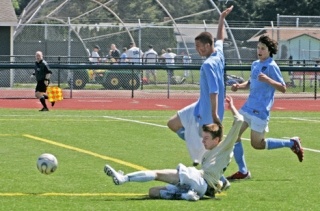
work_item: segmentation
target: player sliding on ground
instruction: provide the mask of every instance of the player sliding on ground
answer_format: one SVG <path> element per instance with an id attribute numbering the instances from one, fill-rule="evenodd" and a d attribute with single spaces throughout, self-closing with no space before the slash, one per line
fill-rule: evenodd
<path id="1" fill-rule="evenodd" d="M 129 182 L 144 182 L 156 180 L 168 183 L 168 185 L 160 187 L 153 187 L 149 189 L 149 198 L 174 199 L 182 199 L 191 201 L 195 201 L 205 196 L 214 197 L 215 193 L 220 192 L 223 188 L 223 184 L 220 179 L 226 166 L 228 165 L 232 157 L 233 146 L 238 136 L 243 120 L 243 116 L 236 110 L 231 97 L 227 96 L 226 101 L 234 116 L 233 125 L 225 139 L 222 141 L 223 133 L 222 127 L 215 123 L 202 126 L 202 142 L 206 150 L 202 158 L 201 165 L 201 169 L 199 170 L 194 167 L 187 167 L 180 163 L 176 169 L 150 170 L 138 171 L 124 175 L 121 173 L 114 170 L 110 165 L 106 165 L 104 169 L 105 173 L 113 179 L 113 181 L 117 186 Z"/>

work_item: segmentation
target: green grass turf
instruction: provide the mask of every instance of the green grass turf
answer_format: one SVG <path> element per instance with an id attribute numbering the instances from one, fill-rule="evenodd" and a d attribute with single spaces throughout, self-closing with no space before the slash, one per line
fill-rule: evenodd
<path id="1" fill-rule="evenodd" d="M 199 201 L 195 203 L 183 201 L 152 200 L 147 198 L 148 187 L 163 185 L 161 182 L 131 183 L 116 187 L 108 176 L 104 175 L 103 168 L 106 163 L 127 173 L 142 168 L 151 169 L 174 168 L 181 162 L 187 165 L 191 164 L 185 145 L 180 139 L 165 126 L 167 121 L 176 111 L 73 111 L 53 110 L 43 113 L 36 110 L 18 109 L 0 109 L 0 164 L 1 168 L 0 179 L 0 210 L 7 210 L 188 210 L 319 210 L 319 179 L 320 143 L 318 139 L 320 120 L 320 114 L 316 112 L 273 112 L 267 137 L 289 137 L 298 135 L 302 138 L 303 146 L 307 148 L 318 150 L 317 152 L 306 150 L 304 163 L 299 163 L 297 157 L 288 148 L 266 151 L 260 151 L 252 149 L 248 141 L 243 141 L 248 166 L 254 178 L 246 181 L 234 182 L 229 190 L 218 196 L 217 200 L 208 199 Z M 36 169 L 36 160 L 39 155 L 46 152 L 54 154 L 60 163 L 57 171 L 50 175 L 43 175 Z M 227 176 L 237 170 L 234 159 L 226 172 Z M 228 111 L 224 123 L 227 131 L 232 120 Z M 243 137 L 248 138 L 250 133 L 246 131 Z M 123 165 L 117 161 L 124 161 Z M 131 122 L 126 120 L 133 120 L 137 122 Z M 115 119 L 110 117 L 122 118 Z"/>

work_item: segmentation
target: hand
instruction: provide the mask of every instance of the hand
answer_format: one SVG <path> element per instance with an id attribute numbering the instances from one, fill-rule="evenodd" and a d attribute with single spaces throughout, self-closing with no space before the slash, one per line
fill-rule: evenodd
<path id="1" fill-rule="evenodd" d="M 220 18 L 224 18 L 223 19 L 233 10 L 233 5 L 231 6 L 225 10 L 220 14 Z"/>
<path id="2" fill-rule="evenodd" d="M 229 95 L 227 95 L 225 101 L 226 99 L 227 105 L 228 103 L 228 107 L 230 110 L 232 106 L 234 106 L 233 102 L 233 98 Z"/>
<path id="3" fill-rule="evenodd" d="M 262 73 L 261 72 L 258 76 L 258 80 L 264 82 L 268 82 L 270 79 L 266 74 Z"/>
<path id="4" fill-rule="evenodd" d="M 44 81 L 45 86 L 49 86 L 50 81 L 47 79 L 45 80 Z"/>
<path id="5" fill-rule="evenodd" d="M 232 83 L 231 90 L 235 92 L 239 89 L 239 84 L 237 83 L 233 84 Z"/>

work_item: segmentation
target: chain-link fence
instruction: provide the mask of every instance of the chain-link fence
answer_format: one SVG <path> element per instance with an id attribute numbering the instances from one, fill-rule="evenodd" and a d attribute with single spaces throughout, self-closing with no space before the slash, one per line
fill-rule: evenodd
<path id="1" fill-rule="evenodd" d="M 135 97 L 158 96 L 157 93 L 161 93 L 165 97 L 176 97 L 198 96 L 199 69 L 179 68 L 175 70 L 173 66 L 170 70 L 153 67 L 155 69 L 136 69 L 132 68 L 130 59 L 120 64 L 120 58 L 115 58 L 110 53 L 111 45 L 115 44 L 121 56 L 125 47 L 129 50 L 131 41 L 144 53 L 148 52 L 150 44 L 157 53 L 155 64 L 162 65 L 169 63 L 163 55 L 171 49 L 171 55 L 174 59 L 172 65 L 194 65 L 198 67 L 204 60 L 198 54 L 194 46 L 194 39 L 201 31 L 208 31 L 215 35 L 218 25 L 210 24 L 177 24 L 169 26 L 153 26 L 149 24 L 132 24 L 116 25 L 109 24 L 101 25 L 42 24 L 30 24 L 20 25 L 14 36 L 14 43 L 13 56 L 1 56 L 1 63 L 15 63 L 33 65 L 35 52 L 39 50 L 43 52 L 45 59 L 49 64 L 72 64 L 113 65 L 106 69 L 87 68 L 75 69 L 53 69 L 52 84 L 57 85 L 64 89 L 66 97 L 106 97 L 110 95 L 118 97 L 123 96 L 132 97 L 132 89 L 135 90 Z M 316 28 L 281 28 L 267 27 L 265 28 L 227 28 L 224 49 L 227 68 L 227 86 L 239 80 L 248 80 L 250 73 L 250 68 L 239 70 L 235 66 L 234 70 L 230 67 L 237 65 L 250 65 L 256 58 L 256 47 L 258 39 L 262 34 L 266 34 L 279 42 L 279 51 L 275 58 L 280 67 L 314 67 L 319 62 L 320 54 L 320 31 Z M 13 68 L 0 70 L 0 87 L 6 91 L 1 92 L 0 97 L 33 97 L 33 90 L 36 82 L 30 76 L 33 72 L 32 68 Z M 294 71 L 282 71 L 283 76 L 288 86 L 287 96 L 303 96 L 307 97 L 314 96 L 320 78 L 315 70 L 299 71 L 295 69 Z M 92 51 L 95 46 L 99 46 L 99 63 L 90 61 Z M 140 55 L 137 65 L 146 63 L 146 59 Z M 22 90 L 17 94 L 8 94 L 11 89 Z M 118 69 L 114 66 L 128 64 L 128 68 Z"/>

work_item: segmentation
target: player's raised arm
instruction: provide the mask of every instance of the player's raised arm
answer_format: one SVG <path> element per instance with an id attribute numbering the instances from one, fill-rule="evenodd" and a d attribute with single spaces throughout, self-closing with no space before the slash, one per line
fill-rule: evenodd
<path id="1" fill-rule="evenodd" d="M 233 98 L 231 96 L 227 95 L 226 98 L 226 102 L 228 106 L 228 107 L 231 111 L 234 116 L 240 116 L 239 112 L 238 111 L 234 105 L 233 100 Z"/>
<path id="2" fill-rule="evenodd" d="M 230 7 L 223 11 L 220 15 L 218 28 L 217 35 L 217 40 L 224 40 L 225 37 L 224 32 L 224 21 L 226 16 L 232 11 L 233 7 L 234 6 L 230 6 Z"/>

